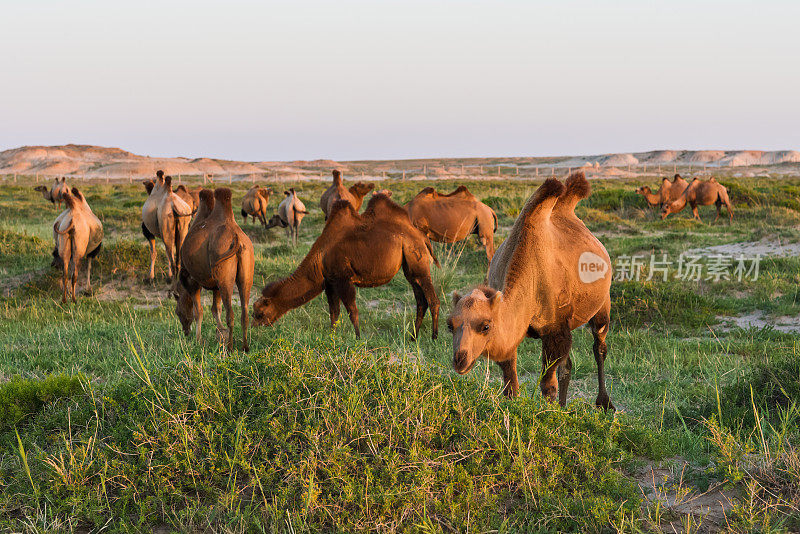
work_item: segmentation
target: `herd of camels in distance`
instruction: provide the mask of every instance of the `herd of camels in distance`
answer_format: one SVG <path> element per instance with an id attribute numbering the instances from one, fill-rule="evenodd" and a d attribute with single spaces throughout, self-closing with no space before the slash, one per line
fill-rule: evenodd
<path id="1" fill-rule="evenodd" d="M 611 261 L 604 246 L 575 214 L 575 206 L 591 192 L 583 171 L 573 172 L 563 181 L 550 177 L 528 198 L 504 242 L 495 250 L 493 235 L 497 228 L 497 215 L 462 185 L 447 195 L 425 186 L 405 207 L 393 202 L 389 190 L 374 191 L 361 214 L 362 202 L 375 185 L 361 182 L 345 187 L 340 171 L 334 169 L 332 185 L 322 194 L 319 204 L 326 221 L 322 231 L 292 275 L 266 285 L 253 305 L 254 326 L 271 325 L 290 310 L 303 305 L 325 291 L 332 328 L 336 323 L 343 303 L 357 336 L 361 336 L 355 288 L 384 286 L 402 269 L 417 302 L 413 336 L 418 336 L 426 312 L 430 310 L 433 340 L 437 338 L 440 303 L 431 277 L 431 264 L 439 265 L 430 241 L 454 243 L 476 233 L 490 262 L 484 281 L 463 294 L 453 293 L 452 311 L 446 322 L 453 339 L 453 369 L 465 375 L 483 354 L 498 364 L 503 374 L 505 395 L 518 395 L 517 348 L 525 337 L 542 339 L 541 395 L 564 406 L 570 379 L 572 330 L 586 324 L 591 328 L 598 378 L 597 406 L 614 410 L 605 385 L 604 366 L 611 309 Z M 220 339 L 230 351 L 233 347 L 233 291 L 239 291 L 243 348 L 247 352 L 250 293 L 254 277 L 254 250 L 251 240 L 235 221 L 230 188 L 188 190 L 183 184 L 173 190 L 171 177 L 158 170 L 155 178 L 144 181 L 147 196 L 142 207 L 142 231 L 150 246 L 150 281 L 155 277 L 156 237 L 165 244 L 171 291 L 177 301 L 176 314 L 187 338 L 194 322 L 196 339 L 200 343 L 203 312 L 201 289 L 213 292 L 212 312 Z M 69 188 L 62 177 L 51 188 L 35 187 L 47 200 L 67 207 L 54 221 L 53 265 L 62 270 L 62 302 L 76 301 L 77 276 L 82 260 L 87 260 L 86 287 L 90 289 L 91 263 L 101 248 L 103 226 L 77 187 Z M 686 182 L 677 173 L 672 181 L 665 178 L 655 194 L 646 185 L 637 190 L 651 206 L 661 206 L 662 219 L 688 205 L 699 220 L 698 205 L 717 205 L 717 219 L 724 204 L 732 221 L 732 209 L 726 188 L 715 180 Z M 242 199 L 241 215 L 258 221 L 265 227 L 284 227 L 290 244 L 296 245 L 301 220 L 309 213 L 293 188 L 285 191 L 276 213 L 268 219 L 268 204 L 272 190 L 254 184 Z M 603 276 L 588 282 L 579 273 L 581 258 L 587 253 L 607 266 Z M 226 325 L 220 317 L 220 302 L 225 306 Z"/>

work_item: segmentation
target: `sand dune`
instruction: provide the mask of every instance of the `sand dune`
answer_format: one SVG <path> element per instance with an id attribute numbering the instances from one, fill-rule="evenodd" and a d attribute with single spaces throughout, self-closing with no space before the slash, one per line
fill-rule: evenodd
<path id="1" fill-rule="evenodd" d="M 349 178 L 395 176 L 405 173 L 407 178 L 453 178 L 464 175 L 484 175 L 488 177 L 502 175 L 544 175 L 581 167 L 598 176 L 620 176 L 663 167 L 664 174 L 670 166 L 699 168 L 768 166 L 800 163 L 800 151 L 720 150 L 660 150 L 638 153 L 620 153 L 578 156 L 544 157 L 515 157 L 455 158 L 342 162 L 326 159 L 304 161 L 244 162 L 205 157 L 198 158 L 141 156 L 118 148 L 83 145 L 27 146 L 0 152 L 0 174 L 72 175 L 90 178 L 151 177 L 159 168 L 174 176 L 271 176 L 286 179 L 328 179 L 331 169 L 338 168 Z"/>

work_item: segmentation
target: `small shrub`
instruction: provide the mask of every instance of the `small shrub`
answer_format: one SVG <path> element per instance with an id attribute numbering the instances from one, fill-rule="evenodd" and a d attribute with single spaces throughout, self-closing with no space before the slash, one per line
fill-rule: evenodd
<path id="1" fill-rule="evenodd" d="M 17 376 L 0 386 L 0 432 L 11 428 L 27 416 L 41 411 L 43 407 L 59 399 L 71 397 L 81 391 L 81 382 L 82 376 L 69 376 L 62 374 L 58 375 L 51 375 L 41 380 L 33 379 L 24 379 Z"/>

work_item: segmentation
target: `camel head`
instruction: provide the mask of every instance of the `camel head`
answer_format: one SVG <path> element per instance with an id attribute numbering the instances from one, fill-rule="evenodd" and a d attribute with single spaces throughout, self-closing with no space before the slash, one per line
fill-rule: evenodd
<path id="1" fill-rule="evenodd" d="M 184 333 L 187 338 L 190 334 L 190 328 L 195 319 L 194 307 L 191 296 L 184 286 L 184 282 L 188 277 L 188 272 L 181 268 L 177 290 L 177 294 L 172 293 L 176 301 L 176 314 L 178 317 Z"/>
<path id="2" fill-rule="evenodd" d="M 453 293 L 453 310 L 447 321 L 447 326 L 453 336 L 453 369 L 460 374 L 465 374 L 470 371 L 479 357 L 486 352 L 487 347 L 497 333 L 494 328 L 499 309 L 499 305 L 502 301 L 502 293 L 488 287 L 479 287 L 463 297 L 456 292 Z"/>
<path id="3" fill-rule="evenodd" d="M 265 228 L 268 229 L 278 226 L 284 228 L 288 226 L 280 217 L 279 215 L 275 214 L 269 220 Z"/>
<path id="4" fill-rule="evenodd" d="M 349 192 L 358 198 L 362 198 L 374 189 L 374 184 L 371 183 L 359 182 L 349 188 Z"/>
<path id="5" fill-rule="evenodd" d="M 640 186 L 636 191 L 636 193 L 641 194 L 639 195 L 651 194 L 651 189 L 647 186 Z"/>
<path id="6" fill-rule="evenodd" d="M 48 192 L 48 190 L 46 186 L 41 185 L 39 186 L 34 187 L 35 192 L 36 191 L 44 194 L 44 193 Z"/>
<path id="7" fill-rule="evenodd" d="M 281 285 L 281 281 L 276 281 L 268 284 L 262 291 L 262 296 L 253 304 L 253 320 L 255 326 L 271 326 L 288 311 L 288 307 L 279 305 L 278 293 Z"/>
<path id="8" fill-rule="evenodd" d="M 677 200 L 672 202 L 664 203 L 661 213 L 661 219 L 664 220 L 669 214 L 676 213 L 680 211 Z"/>
<path id="9" fill-rule="evenodd" d="M 155 183 L 152 179 L 148 179 L 148 180 L 141 181 L 144 186 L 148 195 L 150 195 L 154 187 Z"/>

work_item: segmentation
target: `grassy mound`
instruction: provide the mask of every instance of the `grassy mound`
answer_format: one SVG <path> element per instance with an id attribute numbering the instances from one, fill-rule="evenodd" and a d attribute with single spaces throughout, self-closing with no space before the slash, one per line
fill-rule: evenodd
<path id="1" fill-rule="evenodd" d="M 640 516 L 639 490 L 618 471 L 622 464 L 637 455 L 658 455 L 658 445 L 649 432 L 583 404 L 573 404 L 565 411 L 542 402 L 539 397 L 507 401 L 480 381 L 442 376 L 436 367 L 358 349 L 341 349 L 332 338 L 322 337 L 313 351 L 278 345 L 264 354 L 195 361 L 186 358 L 178 368 L 152 369 L 140 356 L 128 361 L 139 379 L 118 382 L 102 393 L 90 391 L 76 399 L 68 411 L 63 405 L 40 414 L 27 424 L 20 448 L 12 431 L 2 434 L 3 446 L 18 448 L 18 462 L 1 466 L 4 501 L 0 508 L 16 520 L 32 517 L 45 508 L 55 524 L 99 528 L 115 517 L 114 529 L 141 529 L 163 524 L 218 529 L 225 527 L 312 530 L 422 529 L 426 527 L 458 531 L 509 528 L 560 530 L 604 530 Z"/>

